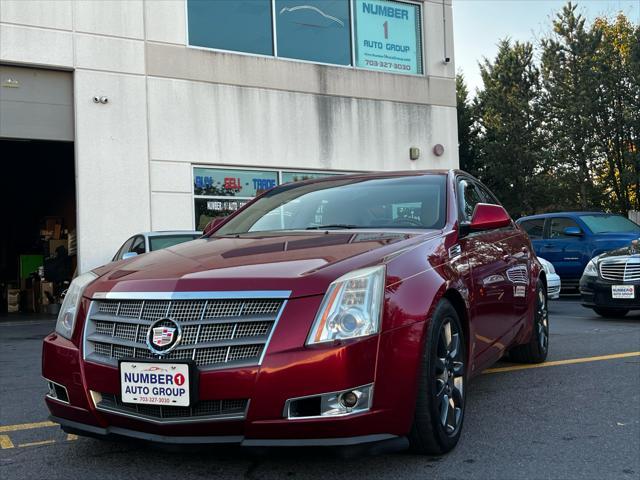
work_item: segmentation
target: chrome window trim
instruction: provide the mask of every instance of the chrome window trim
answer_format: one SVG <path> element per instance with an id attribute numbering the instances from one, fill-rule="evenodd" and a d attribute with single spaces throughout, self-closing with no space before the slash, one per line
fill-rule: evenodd
<path id="1" fill-rule="evenodd" d="M 91 298 L 93 300 L 102 300 L 106 299 L 113 300 L 206 300 L 210 299 L 214 300 L 225 299 L 287 299 L 291 296 L 291 291 L 281 290 L 262 290 L 260 291 L 200 291 L 170 292 L 166 291 L 160 292 L 94 292 Z"/>

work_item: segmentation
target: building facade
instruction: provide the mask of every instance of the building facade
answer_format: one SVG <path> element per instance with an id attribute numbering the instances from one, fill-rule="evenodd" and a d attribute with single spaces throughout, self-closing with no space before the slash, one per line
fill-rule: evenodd
<path id="1" fill-rule="evenodd" d="M 276 184 L 311 176 L 363 171 L 450 168 L 458 165 L 451 0 L 398 1 L 386 0 L 129 0 L 125 1 L 81 0 L 3 0 L 0 9 L 0 67 L 2 71 L 0 138 L 73 142 L 78 260 L 79 272 L 107 263 L 124 240 L 138 231 L 202 228 L 208 218 L 233 211 L 257 193 Z"/>

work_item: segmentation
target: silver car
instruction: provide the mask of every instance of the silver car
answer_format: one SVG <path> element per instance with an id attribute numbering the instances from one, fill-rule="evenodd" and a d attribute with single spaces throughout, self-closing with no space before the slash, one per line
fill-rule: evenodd
<path id="1" fill-rule="evenodd" d="M 115 255 L 112 260 L 113 261 L 125 259 L 148 252 L 165 248 L 202 237 L 202 232 L 198 231 L 153 231 L 139 233 L 129 238 L 121 247 Z"/>

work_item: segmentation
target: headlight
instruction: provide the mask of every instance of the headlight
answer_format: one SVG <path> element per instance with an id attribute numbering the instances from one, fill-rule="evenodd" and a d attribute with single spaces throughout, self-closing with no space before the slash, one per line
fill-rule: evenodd
<path id="1" fill-rule="evenodd" d="M 329 287 L 315 319 L 314 323 L 307 340 L 307 345 L 328 342 L 335 340 L 362 337 L 378 333 L 379 327 L 384 286 L 385 266 L 376 266 L 351 272 L 335 280 Z"/>
<path id="2" fill-rule="evenodd" d="M 583 276 L 590 276 L 597 277 L 598 273 L 595 259 L 592 259 L 587 265 L 583 273 Z"/>
<path id="3" fill-rule="evenodd" d="M 87 285 L 93 281 L 98 276 L 90 271 L 75 278 L 69 287 L 65 296 L 60 310 L 58 315 L 55 332 L 68 339 L 71 339 L 76 318 L 78 308 L 83 292 Z"/>

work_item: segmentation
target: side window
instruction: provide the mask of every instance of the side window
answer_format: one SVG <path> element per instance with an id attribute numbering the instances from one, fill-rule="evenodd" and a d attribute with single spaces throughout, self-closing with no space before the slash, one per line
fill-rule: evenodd
<path id="1" fill-rule="evenodd" d="M 575 237 L 569 236 L 564 234 L 564 230 L 569 227 L 580 227 L 574 220 L 564 217 L 556 217 L 551 219 L 550 223 L 549 238 L 554 239 L 575 239 Z"/>
<path id="2" fill-rule="evenodd" d="M 487 203 L 476 184 L 464 179 L 459 182 L 458 187 L 459 203 L 461 220 L 463 221 L 470 222 L 472 217 L 475 206 L 479 203 Z"/>
<path id="3" fill-rule="evenodd" d="M 521 222 L 521 226 L 526 232 L 532 240 L 535 239 L 542 239 L 544 230 L 544 219 L 534 219 L 530 220 Z"/>
<path id="4" fill-rule="evenodd" d="M 146 251 L 145 246 L 144 237 L 140 236 L 136 236 L 129 250 L 130 252 L 134 252 L 139 255 L 145 253 Z"/>

